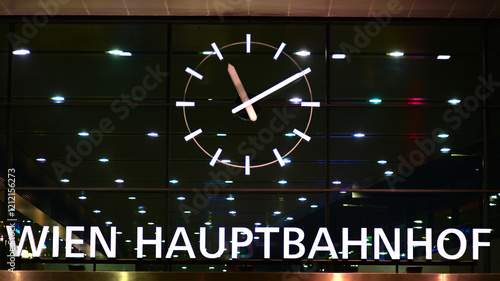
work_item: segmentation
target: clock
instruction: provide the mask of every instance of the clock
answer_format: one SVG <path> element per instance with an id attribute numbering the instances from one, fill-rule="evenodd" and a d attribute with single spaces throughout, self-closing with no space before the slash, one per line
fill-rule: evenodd
<path id="1" fill-rule="evenodd" d="M 245 41 L 237 42 L 219 47 L 216 42 L 212 43 L 210 51 L 203 52 L 206 56 L 194 67 L 186 67 L 185 71 L 188 77 L 184 92 L 183 100 L 177 101 L 176 106 L 182 108 L 184 120 L 188 133 L 184 136 L 185 142 L 193 142 L 208 158 L 207 163 L 212 166 L 220 164 L 243 169 L 248 176 L 253 169 L 275 164 L 282 167 L 291 161 L 288 157 L 304 141 L 308 142 L 312 139 L 307 133 L 310 126 L 314 109 L 320 106 L 320 102 L 315 102 L 307 76 L 312 71 L 309 67 L 303 68 L 285 50 L 286 46 L 284 42 L 277 46 L 251 40 L 251 35 L 247 33 Z"/>

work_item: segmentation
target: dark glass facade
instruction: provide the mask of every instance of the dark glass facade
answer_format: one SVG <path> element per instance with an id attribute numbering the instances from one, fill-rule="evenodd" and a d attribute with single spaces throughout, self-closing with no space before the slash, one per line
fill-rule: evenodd
<path id="1" fill-rule="evenodd" d="M 196 18 L 150 19 L 72 18 L 55 20 L 32 31 L 19 19 L 4 19 L 0 24 L 0 149 L 3 184 L 1 211 L 4 226 L 15 220 L 17 244 L 25 227 L 31 226 L 37 244 L 45 225 L 51 228 L 38 259 L 26 239 L 22 258 L 16 259 L 17 269 L 68 270 L 68 265 L 81 264 L 88 270 L 218 272 L 242 271 L 375 272 L 401 272 L 408 266 L 422 266 L 425 273 L 500 272 L 498 229 L 500 223 L 498 171 L 500 119 L 500 41 L 497 21 L 449 20 L 392 20 L 389 24 L 363 19 L 337 20 Z M 260 118 L 254 123 L 229 111 L 241 101 L 227 72 L 227 62 L 235 66 L 250 98 L 308 67 L 307 82 L 301 78 L 254 105 Z M 305 253 L 299 259 L 284 259 L 284 227 L 295 227 L 304 230 Z M 116 258 L 110 260 L 98 241 L 96 259 L 90 259 L 91 226 L 97 226 L 107 240 L 116 226 Z M 307 259 L 319 228 L 328 228 L 338 259 L 324 250 Z M 375 254 L 375 232 L 380 227 L 391 243 L 400 229 L 400 249 L 397 260 L 383 247 Z M 196 255 L 195 260 L 184 250 L 174 251 L 171 258 L 166 258 L 173 236 L 183 226 Z M 237 257 L 232 257 L 231 229 L 242 226 L 253 231 L 252 244 L 238 249 Z M 73 237 L 84 240 L 71 253 L 84 253 L 84 258 L 68 258 L 64 233 L 68 226 L 84 226 Z M 438 235 L 450 228 L 460 231 L 468 241 L 464 244 L 453 233 L 442 240 L 448 254 L 455 255 L 465 246 L 466 250 L 458 259 L 445 259 L 438 250 Z M 145 239 L 154 239 L 161 226 L 161 256 L 158 260 L 156 246 L 144 245 L 143 257 L 138 257 L 138 227 L 143 227 Z M 225 250 L 219 259 L 204 258 L 198 241 L 206 240 L 209 253 L 218 251 L 220 227 L 225 227 Z M 408 229 L 418 241 L 432 240 L 430 259 L 423 246 L 414 247 L 414 259 L 408 262 Z M 349 229 L 349 240 L 366 240 L 367 257 L 358 245 L 347 248 L 349 258 L 342 258 L 343 229 Z M 479 248 L 479 259 L 473 259 L 473 229 L 491 229 L 491 233 L 479 236 L 491 246 Z M 265 255 L 265 237 L 255 227 L 278 227 L 280 234 L 270 234 L 269 257 Z M 251 167 L 250 174 L 226 164 L 245 166 L 245 155 L 249 155 L 253 166 L 275 161 L 264 167 Z M 9 178 L 15 178 L 15 213 L 9 208 Z M 292 101 L 298 96 L 321 105 L 310 110 Z M 8 255 L 8 234 L 2 226 L 2 258 Z M 283 41 L 286 45 L 283 56 L 276 60 L 271 59 Z M 184 70 L 188 67 L 204 75 L 203 81 L 194 78 Z M 285 165 L 281 167 L 272 151 L 276 147 L 283 155 Z M 184 137 L 202 127 L 204 132 L 188 142 Z M 224 61 L 213 54 L 212 42 L 220 46 Z M 177 101 L 195 101 L 196 107 L 178 107 Z M 307 142 L 292 131 L 297 128 L 312 138 Z M 209 165 L 219 147 L 223 152 L 214 166 Z M 246 34 L 251 34 L 251 53 L 245 51 Z M 54 259 L 54 239 L 58 240 L 59 256 Z M 61 229 L 60 237 L 53 237 L 53 225 Z M 31 51 L 25 56 L 14 52 L 22 48 Z M 206 228 L 206 239 L 201 239 L 200 228 Z M 367 228 L 367 237 L 362 237 L 362 228 Z"/>

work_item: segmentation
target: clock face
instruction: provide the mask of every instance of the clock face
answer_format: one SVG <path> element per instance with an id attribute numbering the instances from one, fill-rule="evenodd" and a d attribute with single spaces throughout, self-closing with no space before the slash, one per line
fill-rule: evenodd
<path id="1" fill-rule="evenodd" d="M 251 169 L 274 164 L 284 166 L 291 161 L 292 153 L 301 143 L 311 141 L 311 137 L 307 134 L 311 121 L 314 108 L 320 106 L 319 102 L 313 101 L 311 89 L 307 76 L 312 70 L 307 67 L 301 67 L 286 51 L 286 43 L 274 46 L 265 43 L 252 41 L 248 33 L 245 40 L 219 47 L 216 42 L 211 44 L 211 50 L 204 52 L 207 56 L 195 67 L 188 66 L 185 71 L 189 76 L 184 93 L 184 99 L 176 103 L 176 107 L 182 107 L 185 122 L 188 132 L 184 138 L 188 142 L 192 142 L 208 156 L 208 163 L 212 166 L 222 164 L 237 168 L 245 169 L 245 174 L 249 176 Z"/>

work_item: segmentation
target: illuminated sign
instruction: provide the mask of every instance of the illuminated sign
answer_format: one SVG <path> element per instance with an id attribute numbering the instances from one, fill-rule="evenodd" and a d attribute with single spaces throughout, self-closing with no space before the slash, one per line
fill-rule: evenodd
<path id="1" fill-rule="evenodd" d="M 237 259 L 239 249 L 250 246 L 254 240 L 254 233 L 263 236 L 264 259 L 270 258 L 271 244 L 278 236 L 282 236 L 282 259 L 298 259 L 302 258 L 313 259 L 318 252 L 329 252 L 331 259 L 348 259 L 351 247 L 359 247 L 361 254 L 361 259 L 367 260 L 369 246 L 373 246 L 373 260 L 380 260 L 382 246 L 392 260 L 400 260 L 402 252 L 402 248 L 406 250 L 406 259 L 413 260 L 415 248 L 420 247 L 425 248 L 425 260 L 433 260 L 433 232 L 431 228 L 425 228 L 425 237 L 416 237 L 413 228 L 406 228 L 406 245 L 401 244 L 401 229 L 397 228 L 393 229 L 393 240 L 390 241 L 385 231 L 381 228 L 371 229 L 372 240 L 368 243 L 368 228 L 362 228 L 354 234 L 349 228 L 342 228 L 341 258 L 338 254 L 327 227 L 318 228 L 311 247 L 307 249 L 303 242 L 306 234 L 300 227 L 256 227 L 252 229 L 245 227 L 233 227 L 228 229 L 230 234 L 230 247 L 227 248 L 232 259 Z M 439 233 L 436 240 L 436 250 L 440 257 L 450 260 L 460 259 L 471 246 L 473 260 L 479 260 L 479 247 L 490 247 L 490 242 L 481 241 L 480 234 L 491 234 L 491 229 L 479 228 L 472 228 L 472 236 L 468 244 L 466 235 L 463 231 L 453 228 L 448 228 Z M 162 251 L 162 227 L 156 227 L 154 237 L 145 237 L 143 227 L 136 227 L 137 259 L 142 259 L 144 246 L 155 246 L 155 258 L 162 258 L 171 259 L 175 251 L 182 251 L 187 253 L 191 259 L 199 258 L 195 253 L 194 249 L 185 227 L 177 227 L 164 257 Z M 110 236 L 107 241 L 98 226 L 91 226 L 89 230 L 82 226 L 66 226 L 65 231 L 65 257 L 70 258 L 84 258 L 84 252 L 72 252 L 73 248 L 84 244 L 84 240 L 75 236 L 78 232 L 90 231 L 90 257 L 95 258 L 98 241 L 108 258 L 116 258 L 116 227 L 110 227 Z M 15 232 L 10 225 L 8 229 L 12 256 L 19 257 L 27 239 L 34 257 L 39 257 L 49 233 L 50 226 L 43 226 L 38 243 L 36 243 L 31 226 L 25 226 L 21 235 L 18 246 L 15 242 Z M 199 227 L 198 247 L 202 256 L 207 259 L 218 259 L 226 252 L 226 238 L 227 232 L 225 227 L 218 227 L 218 250 L 210 253 L 207 249 L 207 227 Z M 54 226 L 51 231 L 52 237 L 52 257 L 59 257 L 59 226 Z M 444 246 L 445 242 L 453 236 L 458 239 L 457 247 L 450 252 Z M 349 236 L 359 234 L 360 240 L 350 240 Z"/>

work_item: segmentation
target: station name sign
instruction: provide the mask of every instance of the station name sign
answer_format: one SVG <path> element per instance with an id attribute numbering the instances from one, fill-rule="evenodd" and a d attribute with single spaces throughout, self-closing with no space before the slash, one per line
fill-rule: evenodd
<path id="1" fill-rule="evenodd" d="M 483 228 L 474 228 L 467 234 L 458 229 L 452 228 L 445 229 L 434 237 L 432 228 L 422 229 L 426 236 L 416 235 L 414 228 L 406 228 L 406 236 L 402 239 L 401 228 L 394 228 L 389 238 L 385 230 L 381 228 L 370 229 L 371 243 L 368 238 L 368 228 L 361 228 L 353 231 L 348 228 L 342 228 L 341 245 L 336 248 L 332 240 L 330 233 L 326 227 L 318 227 L 312 245 L 308 248 L 304 245 L 305 233 L 300 227 L 256 227 L 252 229 L 247 227 L 213 228 L 209 231 L 216 230 L 218 243 L 210 243 L 218 246 L 211 251 L 207 250 L 207 227 L 200 227 L 196 239 L 197 245 L 193 245 L 185 227 L 177 227 L 170 242 L 165 256 L 162 252 L 164 241 L 162 235 L 162 227 L 156 227 L 154 237 L 145 237 L 143 227 L 137 227 L 136 237 L 137 259 L 143 259 L 144 246 L 155 246 L 155 258 L 171 259 L 175 252 L 186 252 L 191 259 L 195 259 L 203 257 L 207 259 L 219 259 L 225 254 L 234 259 L 241 258 L 238 254 L 239 250 L 252 244 L 256 236 L 261 237 L 264 251 L 264 258 L 269 259 L 271 255 L 271 244 L 276 245 L 275 241 L 282 241 L 282 259 L 314 259 L 317 252 L 328 252 L 332 260 L 343 259 L 349 259 L 349 252 L 356 248 L 360 250 L 362 260 L 366 260 L 368 256 L 368 249 L 372 248 L 374 260 L 387 259 L 387 255 L 393 260 L 399 260 L 403 256 L 408 260 L 413 260 L 415 249 L 421 247 L 425 249 L 425 260 L 432 260 L 434 251 L 444 259 L 457 260 L 463 257 L 467 250 L 472 250 L 472 260 L 479 260 L 479 248 L 484 247 L 490 247 L 490 242 L 484 241 L 481 236 L 491 234 L 491 229 Z M 64 228 L 65 246 L 65 258 L 84 258 L 85 254 L 81 252 L 75 252 L 74 248 L 82 248 L 85 242 L 77 236 L 88 230 L 90 250 L 88 254 L 91 258 L 95 258 L 98 246 L 108 258 L 116 258 L 117 232 L 116 227 L 109 227 L 106 232 L 110 236 L 105 238 L 99 226 L 92 226 L 87 229 L 83 226 L 68 226 Z M 31 226 L 24 227 L 17 245 L 13 226 L 8 226 L 10 256 L 19 257 L 24 246 L 28 241 L 34 257 L 40 257 L 48 236 L 52 234 L 52 257 L 59 257 L 60 230 L 58 226 L 44 226 L 40 232 L 38 243 L 35 239 Z M 453 238 L 458 243 L 453 243 L 453 249 L 445 249 L 445 243 Z M 226 237 L 229 233 L 231 239 L 228 243 Z M 195 254 L 195 247 L 199 248 L 199 254 Z M 351 235 L 359 239 L 348 239 Z"/>

